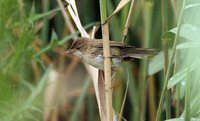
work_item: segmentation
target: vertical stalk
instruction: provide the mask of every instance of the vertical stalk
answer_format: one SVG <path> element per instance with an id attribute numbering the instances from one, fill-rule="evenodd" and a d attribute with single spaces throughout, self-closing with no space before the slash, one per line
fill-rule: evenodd
<path id="1" fill-rule="evenodd" d="M 172 5 L 175 12 L 175 15 L 176 19 L 174 21 L 177 23 L 178 18 L 179 20 L 181 8 L 182 6 L 181 7 L 183 0 L 180 1 L 175 1 L 171 2 Z M 176 117 L 179 117 L 180 113 L 180 84 L 179 84 L 175 87 L 176 93 L 177 91 L 176 106 Z M 179 61 L 177 57 L 178 53 L 176 53 L 175 56 L 175 62 L 176 64 L 177 63 L 176 65 L 174 67 L 174 74 L 177 69 L 179 65 L 178 64 L 180 63 L 178 63 L 177 62 Z"/>
<path id="2" fill-rule="evenodd" d="M 131 3 L 131 5 L 129 11 L 127 20 L 125 26 L 123 33 L 123 36 L 122 43 L 126 43 L 125 42 L 128 32 L 129 27 L 130 27 L 133 16 L 133 12 L 134 0 L 132 0 Z"/>
<path id="3" fill-rule="evenodd" d="M 149 80 L 148 93 L 148 99 L 149 97 L 148 105 L 148 109 L 149 121 L 155 121 L 156 115 L 156 111 L 157 113 L 156 108 L 156 100 L 155 96 L 156 98 L 155 94 L 156 90 L 154 89 L 156 89 L 155 85 L 155 81 L 156 81 L 154 76 L 151 76 L 147 79 Z"/>
<path id="4" fill-rule="evenodd" d="M 176 117 L 179 117 L 180 107 L 180 99 L 179 101 L 180 97 L 180 86 L 179 83 L 176 87 L 177 94 L 176 105 Z"/>
<path id="5" fill-rule="evenodd" d="M 190 68 L 187 70 L 187 78 L 186 85 L 185 100 L 185 115 L 184 120 L 186 121 L 190 121 L 190 82 L 191 84 L 190 79 L 191 81 L 190 75 L 191 71 L 190 73 Z M 190 66 L 191 65 L 188 66 L 189 68 Z"/>
<path id="6" fill-rule="evenodd" d="M 177 33 L 175 37 L 175 38 L 172 50 L 172 55 L 171 55 L 167 70 L 166 75 L 164 81 L 164 85 L 162 91 L 160 100 L 158 108 L 157 116 L 156 117 L 156 121 L 160 121 L 161 113 L 164 100 L 165 95 L 167 90 L 167 85 L 169 78 L 170 71 L 172 67 L 172 61 L 173 63 L 176 47 L 176 45 L 179 37 L 180 31 L 182 20 L 183 8 L 184 10 L 185 4 L 185 0 L 183 0 L 182 8 L 178 24 L 178 28 Z"/>
<path id="7" fill-rule="evenodd" d="M 149 1 L 145 0 L 147 1 L 144 1 L 144 29 L 145 27 L 144 34 L 144 40 L 142 44 L 143 45 L 141 46 L 146 48 L 150 46 L 151 31 L 152 25 L 152 16 L 154 3 L 153 0 Z M 146 90 L 147 82 L 146 84 L 147 76 L 147 70 L 148 62 L 145 60 L 141 62 L 140 71 L 140 96 L 141 94 L 140 99 L 140 121 L 143 121 L 145 116 L 146 108 L 145 109 L 146 105 Z"/>
<path id="8" fill-rule="evenodd" d="M 108 23 L 105 23 L 105 22 L 107 18 L 107 11 L 106 0 L 100 0 L 100 4 L 101 20 L 102 30 L 103 46 L 104 62 L 104 68 L 105 82 L 106 104 L 106 113 L 107 121 L 113 121 L 113 115 L 112 98 L 112 85 L 111 74 L 111 70 L 110 53 L 109 36 L 109 32 Z"/>
<path id="9" fill-rule="evenodd" d="M 132 69 L 133 69 L 131 65 L 129 64 L 131 63 L 127 63 L 125 64 L 124 65 L 124 72 L 127 70 L 125 70 L 126 68 L 129 73 L 130 71 L 129 76 L 131 77 L 125 76 L 127 77 L 126 80 L 130 79 L 129 83 L 128 94 L 129 98 L 130 96 L 130 102 L 133 109 L 133 111 L 129 114 L 131 115 L 130 120 L 131 121 L 139 121 L 139 98 L 138 87 L 136 83 L 134 82 L 136 82 L 133 71 Z"/>
<path id="10" fill-rule="evenodd" d="M 166 100 L 166 119 L 170 119 L 171 117 L 171 101 L 170 90 L 167 90 L 166 93 L 166 98 L 165 96 Z M 168 67 L 168 59 L 169 61 L 168 56 L 168 46 L 166 41 L 168 40 L 164 40 L 163 44 L 163 48 L 164 52 L 163 50 L 165 62 L 164 63 L 164 76 L 166 76 L 166 71 Z"/>
<path id="11" fill-rule="evenodd" d="M 168 0 L 162 0 L 161 5 L 162 3 L 162 32 L 164 32 L 168 30 L 168 25 L 167 27 L 168 19 L 167 21 L 168 15 Z M 163 46 L 164 62 L 164 76 L 166 76 L 166 70 L 167 70 L 169 61 L 168 56 L 168 40 L 163 40 Z M 167 90 L 166 95 L 166 119 L 170 119 L 171 117 L 171 101 L 170 90 Z"/>

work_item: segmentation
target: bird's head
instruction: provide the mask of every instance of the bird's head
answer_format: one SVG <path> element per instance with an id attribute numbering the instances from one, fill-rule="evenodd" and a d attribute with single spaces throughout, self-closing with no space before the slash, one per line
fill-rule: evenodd
<path id="1" fill-rule="evenodd" d="M 78 51 L 84 46 L 85 42 L 84 43 L 84 38 L 80 37 L 81 38 L 78 38 L 72 42 L 71 46 L 70 47 L 65 53 L 68 54 L 73 54 L 73 53 Z"/>

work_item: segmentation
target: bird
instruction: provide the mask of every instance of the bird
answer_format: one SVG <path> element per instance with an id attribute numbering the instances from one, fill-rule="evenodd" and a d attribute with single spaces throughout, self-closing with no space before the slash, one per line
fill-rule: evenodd
<path id="1" fill-rule="evenodd" d="M 104 65 L 103 46 L 103 40 L 101 39 L 92 39 L 84 37 L 78 37 L 77 39 L 73 41 L 69 49 L 65 52 L 67 55 L 70 54 L 74 55 L 81 59 L 84 62 L 98 69 L 103 71 L 104 69 Z M 110 52 L 111 68 L 114 68 L 124 61 L 133 60 L 134 58 L 139 59 L 143 59 L 151 57 L 155 55 L 156 54 L 156 50 L 155 49 L 143 48 L 137 48 L 133 46 L 118 42 L 114 41 L 109 41 L 110 47 Z"/>

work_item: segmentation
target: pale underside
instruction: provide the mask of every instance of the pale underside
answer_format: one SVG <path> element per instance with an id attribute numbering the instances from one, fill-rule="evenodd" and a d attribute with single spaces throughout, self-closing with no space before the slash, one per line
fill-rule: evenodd
<path id="1" fill-rule="evenodd" d="M 84 62 L 93 66 L 94 67 L 95 67 L 101 70 L 104 70 L 104 60 L 102 55 L 99 55 L 95 57 L 92 57 L 91 54 L 87 54 L 80 51 L 76 51 L 75 53 L 74 51 L 74 55 L 76 55 L 78 57 Z M 111 58 L 111 67 L 115 67 L 119 65 L 120 64 L 122 60 L 118 58 L 112 57 Z"/>

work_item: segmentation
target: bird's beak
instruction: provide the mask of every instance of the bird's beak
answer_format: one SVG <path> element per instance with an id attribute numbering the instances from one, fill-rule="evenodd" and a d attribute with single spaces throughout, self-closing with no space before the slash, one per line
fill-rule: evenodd
<path id="1" fill-rule="evenodd" d="M 65 54 L 72 54 L 73 53 L 73 49 L 70 49 L 66 51 Z"/>

